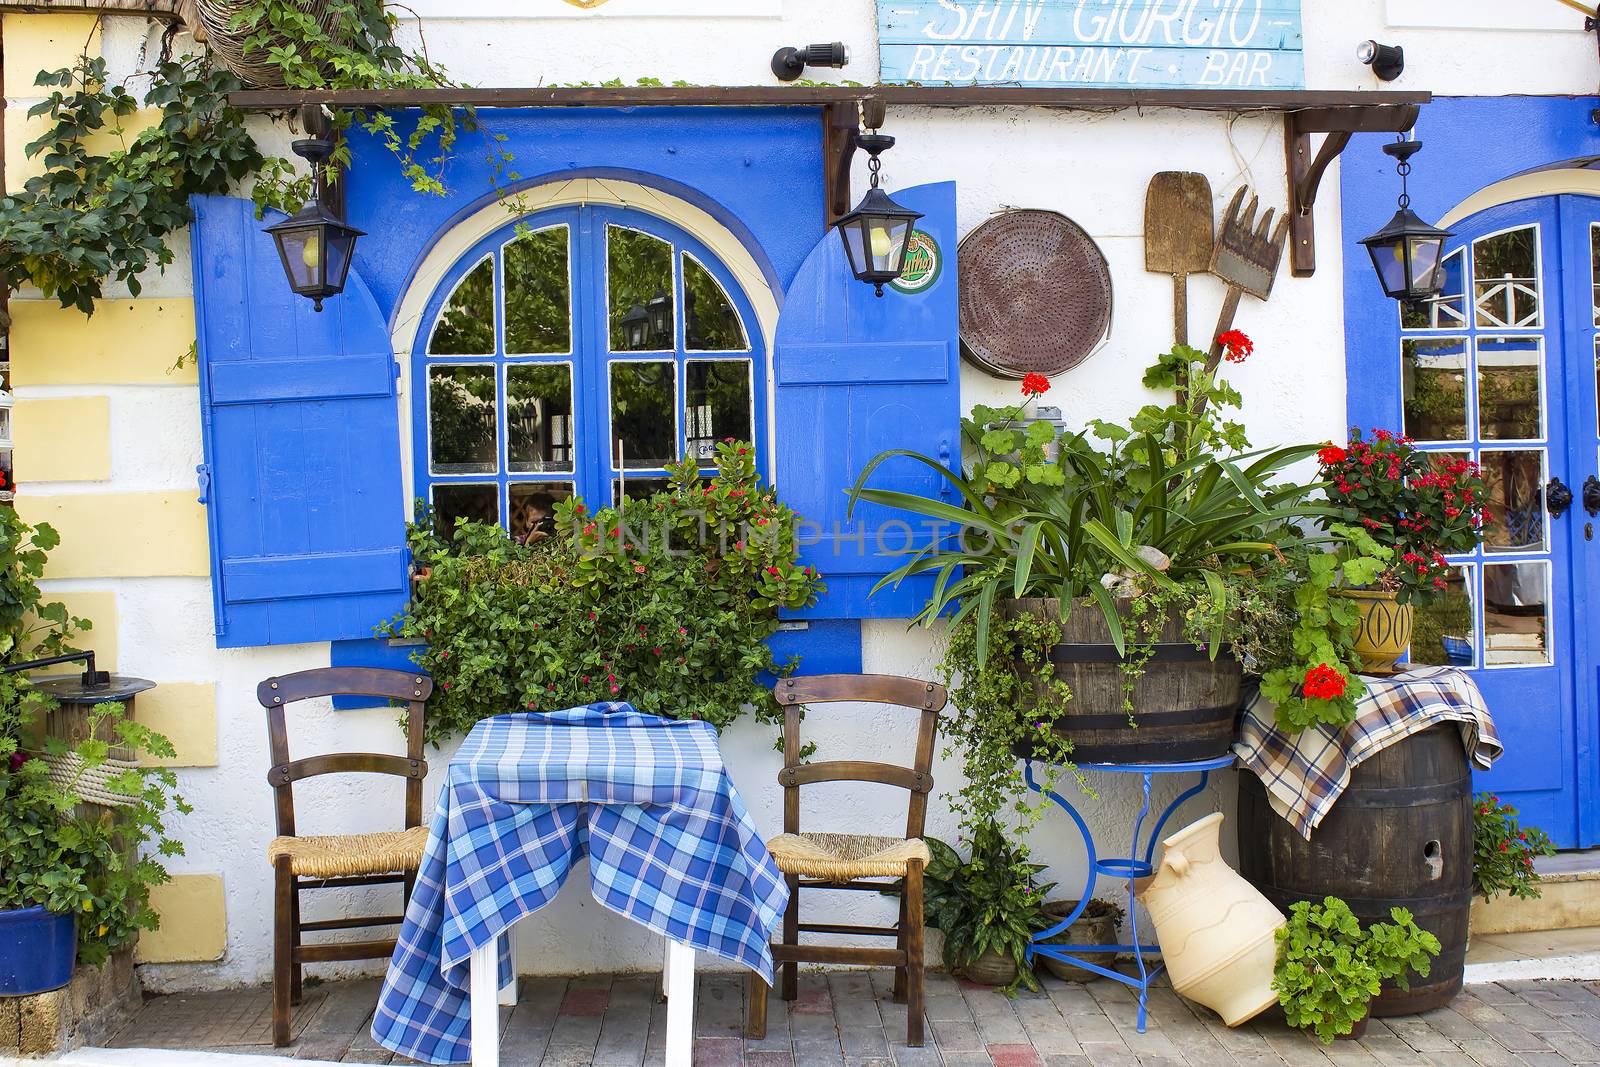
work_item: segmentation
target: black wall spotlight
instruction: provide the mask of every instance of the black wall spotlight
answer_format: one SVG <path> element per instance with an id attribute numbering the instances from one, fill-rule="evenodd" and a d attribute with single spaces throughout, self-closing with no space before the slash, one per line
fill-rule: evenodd
<path id="1" fill-rule="evenodd" d="M 1357 57 L 1360 62 L 1371 67 L 1375 75 L 1381 80 L 1387 82 L 1397 79 L 1403 72 L 1405 66 L 1404 51 L 1402 46 L 1382 44 L 1374 40 L 1367 40 L 1358 45 Z"/>
<path id="2" fill-rule="evenodd" d="M 771 68 L 774 74 L 779 80 L 787 82 L 797 80 L 807 67 L 822 67 L 843 68 L 850 62 L 849 48 L 841 42 L 811 44 L 804 48 L 785 47 L 778 50 L 772 57 Z"/>

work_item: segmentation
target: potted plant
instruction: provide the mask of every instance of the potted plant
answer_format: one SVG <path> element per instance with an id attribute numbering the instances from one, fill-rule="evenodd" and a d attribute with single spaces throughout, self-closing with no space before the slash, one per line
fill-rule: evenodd
<path id="1" fill-rule="evenodd" d="M 1441 948 L 1437 937 L 1417 927 L 1410 912 L 1398 907 L 1391 910 L 1392 923 L 1374 923 L 1364 929 L 1343 900 L 1329 895 L 1319 904 L 1304 901 L 1292 904 L 1288 923 L 1277 932 L 1277 955 L 1273 983 L 1289 1025 L 1306 1030 L 1326 1044 L 1341 1036 L 1359 1036 L 1366 1023 L 1369 1001 L 1379 993 L 1383 982 L 1392 980 L 1402 989 L 1409 989 L 1409 971 L 1425 978 Z"/>
<path id="2" fill-rule="evenodd" d="M 0 672 L 0 867 L 0 995 L 18 995 L 56 988 L 70 980 L 75 960 L 95 966 L 133 943 L 141 929 L 155 929 L 159 920 L 149 905 L 150 887 L 170 879 L 161 859 L 182 853 L 182 845 L 168 836 L 164 822 L 170 811 L 188 812 L 171 770 L 109 764 L 110 739 L 134 753 L 168 757 L 175 754 L 168 739 L 126 718 L 121 704 L 98 705 L 90 713 L 83 739 L 73 744 L 43 735 L 42 722 L 55 703 L 17 672 Z M 60 539 L 46 523 L 30 528 L 11 508 L 0 508 L 0 665 L 17 666 L 29 656 L 47 657 L 69 651 L 86 622 L 71 617 L 62 604 L 44 601 L 37 584 L 48 553 Z M 93 778 L 99 798 L 117 797 L 113 807 L 86 803 L 77 786 Z"/>
<path id="3" fill-rule="evenodd" d="M 1042 901 L 1055 884 L 1037 881 L 1044 866 L 1028 862 L 1026 847 L 1010 840 L 997 822 L 985 819 L 973 827 L 969 858 L 964 861 L 953 847 L 935 838 L 926 838 L 933 857 L 924 874 L 926 926 L 943 932 L 942 959 L 948 972 L 964 974 L 969 980 L 999 987 L 1010 995 L 1019 984 L 1038 989 L 1026 956 L 1033 934 L 1047 924 Z"/>
<path id="4" fill-rule="evenodd" d="M 1116 903 L 1099 898 L 1092 898 L 1077 919 L 1063 931 L 1044 940 L 1045 945 L 1116 945 L 1122 923 L 1126 917 L 1125 909 Z M 1073 982 L 1087 982 L 1099 977 L 1096 973 L 1042 954 L 1039 959 L 1050 973 L 1060 979 Z M 1046 929 L 1067 918 L 1077 907 L 1079 902 L 1075 900 L 1048 901 L 1042 908 Z M 1105 964 L 1109 968 L 1114 960 L 1106 959 Z"/>
<path id="5" fill-rule="evenodd" d="M 1357 602 L 1359 611 L 1356 648 L 1367 673 L 1390 674 L 1411 643 L 1416 604 L 1426 605 L 1447 589 L 1448 554 L 1471 552 L 1481 543 L 1483 527 L 1492 518 L 1485 508 L 1486 491 L 1478 464 L 1452 454 L 1415 449 L 1410 438 L 1382 429 L 1373 429 L 1370 441 L 1354 428 L 1344 448 L 1329 443 L 1317 454 L 1331 497 L 1348 507 L 1373 538 L 1390 552 L 1388 563 L 1377 575 L 1351 583 L 1338 594 Z"/>
<path id="6" fill-rule="evenodd" d="M 1145 377 L 1146 386 L 1174 394 L 1170 403 L 1146 406 L 1124 426 L 1094 419 L 1086 432 L 1066 432 L 1028 415 L 1027 404 L 1049 386 L 1039 374 L 1023 379 L 1023 403 L 1005 408 L 977 407 L 963 423 L 964 464 L 952 472 L 938 458 L 903 452 L 886 452 L 864 467 L 852 497 L 918 514 L 941 528 L 880 585 L 931 574 L 934 592 L 917 621 L 949 621 L 942 668 L 954 697 L 945 734 L 963 754 L 968 783 L 959 802 L 978 818 L 1024 802 L 1016 757 L 1041 759 L 1052 776 L 1069 755 L 1075 760 L 1192 759 L 1223 754 L 1231 744 L 1245 658 L 1260 672 L 1284 670 L 1298 687 L 1311 681 L 1322 716 L 1348 719 L 1361 688 L 1339 650 L 1348 640 L 1349 621 L 1336 612 L 1297 612 L 1295 596 L 1325 544 L 1339 542 L 1345 509 L 1317 498 L 1321 485 L 1288 480 L 1285 469 L 1316 454 L 1316 444 L 1252 451 L 1240 425 L 1225 416 L 1241 399 L 1194 348 L 1181 347 L 1158 358 Z M 939 472 L 954 490 L 960 506 L 870 486 L 876 466 L 894 456 L 906 456 Z M 1316 518 L 1331 522 L 1321 538 L 1309 537 L 1302 527 Z M 1248 341 L 1238 340 L 1233 361 L 1246 355 Z"/>
<path id="7" fill-rule="evenodd" d="M 1519 825 L 1517 808 L 1500 801 L 1497 795 L 1485 793 L 1474 797 L 1474 887 L 1477 894 L 1488 900 L 1504 892 L 1518 899 L 1537 899 L 1542 895 L 1538 885 L 1540 877 L 1534 866 L 1535 857 L 1555 855 L 1555 849 L 1548 836 L 1537 827 Z"/>
<path id="8" fill-rule="evenodd" d="M 436 745 L 506 708 L 555 709 L 622 699 L 644 713 L 705 720 L 720 729 L 752 707 L 763 721 L 781 722 L 781 711 L 759 679 L 762 672 L 783 673 L 766 642 L 779 626 L 778 608 L 806 606 L 825 588 L 814 568 L 798 563 L 797 517 L 756 474 L 754 446 L 730 438 L 716 445 L 716 475 L 704 479 L 695 460 L 672 466 L 668 489 L 593 512 L 577 497 L 557 503 L 551 535 L 519 543 L 502 526 L 459 520 L 453 530 L 437 531 L 424 513 L 411 530 L 411 547 L 422 577 L 405 611 L 381 630 L 390 637 L 420 644 L 412 659 L 436 681 L 427 711 L 426 737 Z"/>

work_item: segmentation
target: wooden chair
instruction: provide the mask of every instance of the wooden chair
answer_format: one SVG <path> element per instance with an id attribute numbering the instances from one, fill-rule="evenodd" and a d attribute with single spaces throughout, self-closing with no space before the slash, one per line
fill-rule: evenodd
<path id="1" fill-rule="evenodd" d="M 896 970 L 894 1000 L 907 1004 L 907 1045 L 923 1045 L 924 934 L 923 871 L 931 856 L 923 837 L 928 794 L 933 786 L 931 767 L 939 714 L 948 701 L 945 687 L 915 679 L 883 675 L 821 675 L 782 679 L 773 691 L 784 710 L 784 767 L 777 777 L 784 790 L 784 833 L 768 842 L 768 848 L 787 880 L 791 898 L 784 919 L 782 941 L 771 946 L 775 967 L 781 967 L 781 994 L 784 1000 L 795 1000 L 798 962 L 893 966 Z M 896 705 L 921 711 L 913 767 L 863 761 L 800 762 L 800 706 L 847 701 Z M 800 786 L 829 781 L 876 782 L 908 789 L 910 796 L 904 837 L 800 832 Z M 800 922 L 801 889 L 880 891 L 895 878 L 904 878 L 898 925 L 891 928 Z M 894 949 L 801 945 L 798 936 L 804 932 L 896 938 Z M 745 1032 L 754 1040 L 765 1036 L 768 986 L 757 974 L 750 975 L 750 1015 Z"/>
<path id="2" fill-rule="evenodd" d="M 423 781 L 428 771 L 423 754 L 423 713 L 433 680 L 418 673 L 366 668 L 322 668 L 267 679 L 258 686 L 258 700 L 267 711 L 272 764 L 267 777 L 275 792 L 277 835 L 267 849 L 275 874 L 273 1037 L 277 1047 L 290 1044 L 290 1005 L 300 1003 L 304 963 L 390 957 L 396 945 L 395 939 L 303 945 L 303 933 L 400 924 L 403 914 L 301 922 L 300 895 L 303 890 L 401 883 L 407 904 L 427 839 L 427 828 L 421 825 Z M 290 760 L 283 708 L 292 702 L 333 695 L 355 695 L 387 698 L 408 702 L 407 753 L 405 757 L 373 753 L 335 753 Z M 405 777 L 404 830 L 356 835 L 304 836 L 296 835 L 293 782 L 328 773 L 377 773 Z"/>

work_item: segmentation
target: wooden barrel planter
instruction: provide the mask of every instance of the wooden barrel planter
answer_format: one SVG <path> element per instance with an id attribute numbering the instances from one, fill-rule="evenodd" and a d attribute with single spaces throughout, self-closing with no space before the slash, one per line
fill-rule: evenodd
<path id="1" fill-rule="evenodd" d="M 1073 744 L 1072 760 L 1083 763 L 1176 762 L 1226 756 L 1234 739 L 1243 677 L 1240 665 L 1225 645 L 1215 658 L 1186 639 L 1181 611 L 1169 611 L 1155 640 L 1155 651 L 1131 690 L 1132 720 L 1124 709 L 1124 674 L 1101 607 L 1091 600 L 1077 600 L 1064 620 L 1059 599 L 1026 599 L 1007 602 L 1003 609 L 1061 620 L 1063 640 L 1049 651 L 1057 679 L 1069 685 L 1072 695 L 1064 714 L 1053 721 L 1053 731 Z"/>
<path id="2" fill-rule="evenodd" d="M 1349 786 L 1308 841 L 1272 810 L 1260 780 L 1252 773 L 1240 774 L 1237 827 L 1240 872 L 1284 912 L 1298 901 L 1320 902 L 1327 895 L 1343 898 L 1363 925 L 1390 920 L 1390 909 L 1397 906 L 1411 910 L 1418 925 L 1438 937 L 1443 948 L 1425 979 L 1412 975 L 1409 992 L 1388 985 L 1372 1002 L 1371 1015 L 1379 1017 L 1415 1014 L 1448 1004 L 1462 989 L 1472 895 L 1473 832 L 1470 771 L 1456 723 L 1444 723 L 1415 734 L 1369 758 L 1354 770 Z"/>

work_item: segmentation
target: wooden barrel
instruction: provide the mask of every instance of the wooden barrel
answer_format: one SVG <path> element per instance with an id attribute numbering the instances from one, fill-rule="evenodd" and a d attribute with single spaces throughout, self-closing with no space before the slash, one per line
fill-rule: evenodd
<path id="1" fill-rule="evenodd" d="M 1426 979 L 1412 976 L 1409 992 L 1389 986 L 1372 1003 L 1372 1016 L 1410 1015 L 1445 1005 L 1462 990 L 1472 896 L 1473 832 L 1470 771 L 1457 724 L 1443 723 L 1411 736 L 1369 758 L 1354 770 L 1348 787 L 1308 841 L 1270 808 L 1263 785 L 1252 772 L 1240 774 L 1237 828 L 1240 873 L 1286 913 L 1295 901 L 1319 902 L 1327 895 L 1343 898 L 1363 924 L 1390 920 L 1390 909 L 1397 906 L 1410 910 L 1419 926 L 1439 937 L 1442 948 Z"/>
<path id="2" fill-rule="evenodd" d="M 1053 722 L 1054 732 L 1072 742 L 1075 763 L 1177 762 L 1226 756 L 1234 739 L 1242 682 L 1242 668 L 1225 645 L 1215 657 L 1186 639 L 1181 612 L 1169 612 L 1155 637 L 1154 651 L 1131 690 L 1132 718 L 1124 708 L 1124 673 L 1103 612 L 1095 601 L 1078 600 L 1063 620 L 1060 601 L 1052 599 L 1011 600 L 1003 609 L 1062 620 L 1062 641 L 1050 650 L 1056 678 L 1068 684 L 1072 694 L 1065 713 Z"/>

